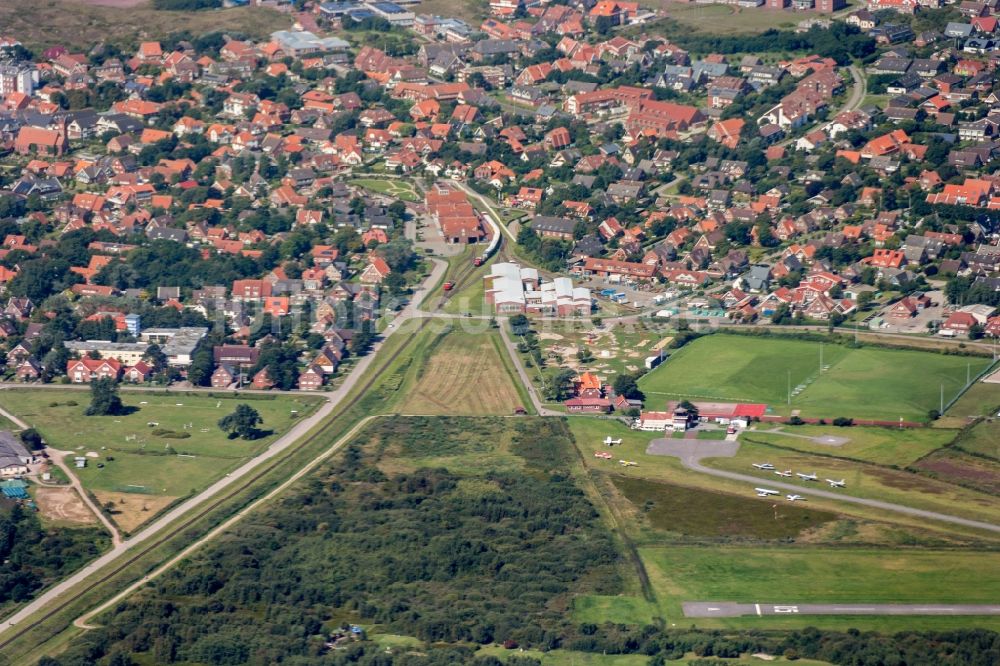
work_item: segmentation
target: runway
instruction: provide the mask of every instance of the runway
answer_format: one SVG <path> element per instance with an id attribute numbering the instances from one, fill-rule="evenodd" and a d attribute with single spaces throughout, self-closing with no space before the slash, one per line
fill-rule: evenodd
<path id="1" fill-rule="evenodd" d="M 859 615 L 882 616 L 967 616 L 1000 615 L 1000 605 L 944 604 L 789 604 L 718 602 L 684 602 L 682 605 L 684 616 L 696 618 L 715 617 L 810 615 Z"/>

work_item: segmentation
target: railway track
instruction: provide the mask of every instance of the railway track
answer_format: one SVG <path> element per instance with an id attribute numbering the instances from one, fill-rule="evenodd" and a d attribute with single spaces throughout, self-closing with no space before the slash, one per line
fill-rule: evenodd
<path id="1" fill-rule="evenodd" d="M 450 280 L 453 284 L 452 289 L 443 293 L 438 305 L 439 308 L 449 301 L 455 294 L 462 290 L 471 283 L 474 274 L 479 267 L 475 266 L 473 262 L 468 262 L 458 271 L 457 275 Z M 506 251 L 507 245 L 501 240 L 498 252 L 497 257 L 503 261 L 508 261 Z"/>
<path id="2" fill-rule="evenodd" d="M 86 594 L 103 585 L 143 557 L 179 535 L 225 503 L 249 488 L 284 462 L 283 458 L 276 458 L 273 462 L 245 477 L 209 501 L 198 507 L 171 527 L 128 554 L 108 571 L 89 579 L 69 596 L 56 601 L 30 620 L 18 625 L 18 631 L 9 637 L 0 639 L 1 651 L 28 631 L 36 628 L 74 603 Z M 305 437 L 295 449 L 300 449 L 326 435 L 335 422 L 356 405 L 389 367 L 410 345 L 418 333 L 430 323 L 430 319 L 422 318 L 412 334 L 378 368 L 371 377 L 355 388 L 354 395 L 338 406 L 319 429 Z M 44 640 L 49 639 L 63 631 L 65 627 L 60 627 Z"/>

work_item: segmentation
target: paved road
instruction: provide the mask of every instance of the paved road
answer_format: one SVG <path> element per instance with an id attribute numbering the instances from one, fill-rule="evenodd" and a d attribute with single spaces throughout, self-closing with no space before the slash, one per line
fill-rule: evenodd
<path id="1" fill-rule="evenodd" d="M 820 497 L 837 501 L 863 505 L 868 507 L 992 532 L 1000 533 L 1000 525 L 993 524 L 877 500 L 852 496 L 843 491 L 835 492 L 777 481 L 769 479 L 765 480 L 755 476 L 710 468 L 701 464 L 700 460 L 702 456 L 698 453 L 688 453 L 679 457 L 682 464 L 688 469 L 710 475 L 751 484 L 755 487 L 763 484 L 770 488 L 785 490 L 808 497 Z"/>
<path id="2" fill-rule="evenodd" d="M 832 118 L 842 112 L 851 111 L 859 107 L 864 98 L 866 91 L 866 81 L 862 72 L 854 65 L 850 65 L 848 70 L 852 78 L 852 89 L 845 103 L 838 109 L 834 112 L 830 113 L 828 117 Z M 820 128 L 829 121 L 823 121 L 816 124 L 803 134 L 807 134 Z M 797 140 L 798 136 L 783 140 L 777 145 L 786 146 Z"/>
<path id="3" fill-rule="evenodd" d="M 1000 605 L 936 604 L 789 604 L 714 602 L 682 602 L 683 616 L 694 618 L 719 617 L 763 616 L 812 615 L 904 616 L 971 616 L 1000 615 Z"/>
<path id="4" fill-rule="evenodd" d="M 504 319 L 499 322 L 499 327 L 500 333 L 509 354 L 521 380 L 527 391 L 535 409 L 540 416 L 562 416 L 562 413 L 546 408 L 539 397 L 533 383 L 528 376 L 516 348 L 516 344 L 512 340 L 508 331 L 509 323 L 509 319 Z"/>
<path id="5" fill-rule="evenodd" d="M 73 589 L 103 568 L 112 565 L 127 552 L 154 537 L 184 515 L 213 498 L 227 487 L 253 471 L 261 464 L 284 453 L 311 430 L 329 416 L 340 401 L 344 399 L 362 378 L 378 356 L 385 341 L 379 341 L 370 352 L 359 360 L 348 377 L 334 392 L 316 394 L 327 399 L 317 410 L 294 425 L 263 452 L 202 491 L 161 516 L 139 533 L 125 540 L 72 575 L 51 587 L 11 616 L 6 617 L 0 627 L 0 636 Z M 434 260 L 434 267 L 430 275 L 414 293 L 408 305 L 393 320 L 394 326 L 385 336 L 399 330 L 405 321 L 420 316 L 417 305 L 431 288 L 439 282 L 448 266 L 445 262 Z"/>

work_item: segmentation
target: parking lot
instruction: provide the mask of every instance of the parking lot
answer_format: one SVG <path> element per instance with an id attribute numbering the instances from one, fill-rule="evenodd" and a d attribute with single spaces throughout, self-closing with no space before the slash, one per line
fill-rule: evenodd
<path id="1" fill-rule="evenodd" d="M 939 291 L 929 291 L 925 294 L 931 299 L 932 305 L 916 313 L 914 317 L 903 319 L 888 316 L 893 305 L 888 305 L 880 310 L 877 314 L 876 319 L 881 318 L 882 322 L 878 327 L 873 324 L 871 328 L 891 333 L 927 333 L 929 322 L 936 321 L 940 322 L 947 318 L 943 306 L 945 299 L 943 292 Z"/>

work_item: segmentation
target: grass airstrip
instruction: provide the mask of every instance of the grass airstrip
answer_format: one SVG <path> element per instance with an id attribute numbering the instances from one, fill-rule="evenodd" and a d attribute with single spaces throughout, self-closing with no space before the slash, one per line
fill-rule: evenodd
<path id="1" fill-rule="evenodd" d="M 617 421 L 572 416 L 568 420 L 584 465 L 621 530 L 635 545 L 637 555 L 648 577 L 653 600 L 636 593 L 616 596 L 582 595 L 574 603 L 574 619 L 581 622 L 648 623 L 659 617 L 676 626 L 788 628 L 811 626 L 845 629 L 851 627 L 889 631 L 924 628 L 1000 627 L 1000 617 L 840 617 L 832 616 L 708 619 L 682 617 L 682 601 L 729 601 L 796 604 L 829 601 L 880 603 L 991 603 L 987 588 L 1000 584 L 993 572 L 998 554 L 982 548 L 981 536 L 946 526 L 930 526 L 921 520 L 813 497 L 799 504 L 754 498 L 751 485 L 685 470 L 676 458 L 646 454 L 646 447 L 658 434 L 630 430 Z M 746 437 L 768 439 L 773 445 L 744 441 L 736 457 L 705 459 L 707 465 L 753 474 L 750 463 L 768 460 L 779 467 L 847 478 L 846 494 L 871 497 L 997 522 L 996 498 L 969 488 L 900 468 L 933 454 L 949 451 L 957 430 L 929 429 L 850 428 L 782 426 L 781 432 L 748 432 Z M 622 440 L 609 462 L 592 456 L 608 435 Z M 835 447 L 810 439 L 834 434 L 846 441 Z M 617 459 L 635 460 L 637 467 L 621 467 Z M 819 484 L 801 483 L 804 495 Z M 778 477 L 760 472 L 761 484 Z"/>

